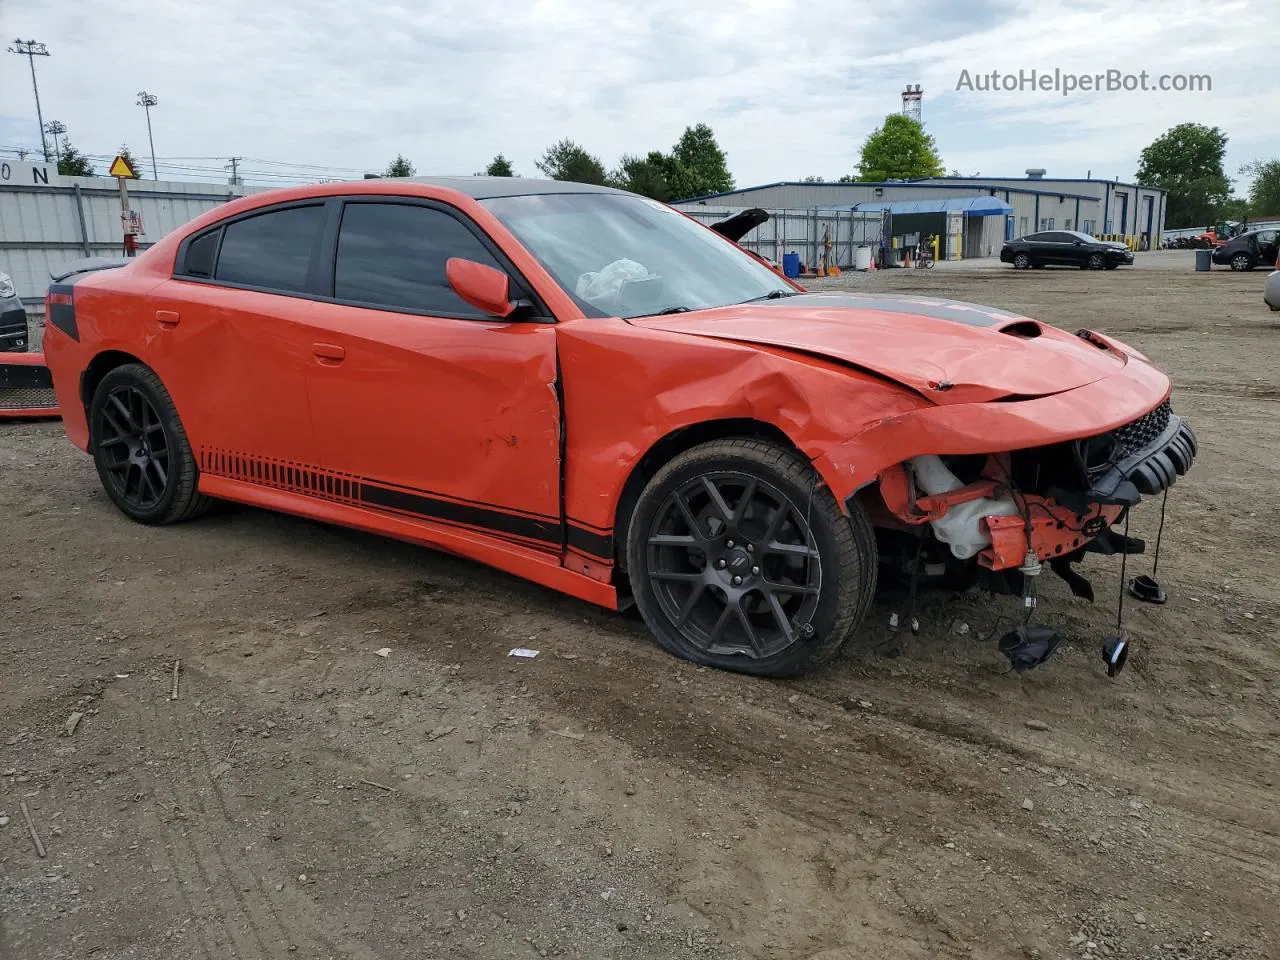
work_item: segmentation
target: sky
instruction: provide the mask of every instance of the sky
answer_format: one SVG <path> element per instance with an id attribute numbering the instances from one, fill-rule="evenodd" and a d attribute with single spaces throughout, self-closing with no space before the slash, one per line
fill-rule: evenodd
<path id="1" fill-rule="evenodd" d="M 1280 157 L 1280 95 L 1276 95 L 1280 7 L 1270 0 L 913 0 L 894 4 L 766 0 L 221 0 L 217 5 L 178 0 L 0 0 L 0 158 L 39 143 L 28 59 L 3 52 L 13 37 L 44 41 L 51 55 L 36 61 L 44 119 L 65 123 L 73 143 L 86 154 L 108 157 L 124 142 L 150 173 L 145 115 L 134 99 L 143 88 L 159 98 L 151 117 L 162 179 L 225 180 L 226 157 L 239 156 L 247 181 L 265 183 L 379 172 L 399 153 L 411 159 L 420 174 L 471 174 L 501 151 L 527 176 L 547 145 L 568 136 L 613 167 L 623 154 L 670 148 L 688 124 L 712 125 L 739 186 L 854 172 L 861 143 L 887 114 L 899 111 L 904 84 L 924 86 L 923 117 L 949 172 L 1020 177 L 1028 166 L 1045 168 L 1051 177 L 1133 178 L 1142 146 L 1180 121 L 1218 125 L 1230 136 L 1226 167 L 1232 177 L 1246 161 Z M 1061 92 L 957 89 L 962 77 L 1034 70 L 1094 75 L 1114 69 L 1122 74 L 1210 74 L 1211 92 Z"/>

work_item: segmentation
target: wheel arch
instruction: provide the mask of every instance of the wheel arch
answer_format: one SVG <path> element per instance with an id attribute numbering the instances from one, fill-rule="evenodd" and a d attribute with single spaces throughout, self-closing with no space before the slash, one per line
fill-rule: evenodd
<path id="1" fill-rule="evenodd" d="M 676 428 L 652 444 L 632 467 L 621 489 L 614 516 L 614 548 L 615 570 L 624 574 L 627 566 L 626 553 L 627 529 L 641 493 L 648 482 L 665 464 L 686 451 L 707 442 L 736 438 L 753 438 L 770 441 L 805 458 L 810 459 L 785 432 L 772 423 L 751 418 L 725 418 L 704 421 Z"/>
<path id="2" fill-rule="evenodd" d="M 80 376 L 80 397 L 86 416 L 86 423 L 89 422 L 89 409 L 98 386 L 110 371 L 122 366 L 134 363 L 147 366 L 140 358 L 125 351 L 112 349 L 103 351 L 94 356 Z M 89 423 L 89 451 L 93 449 L 92 423 Z"/>

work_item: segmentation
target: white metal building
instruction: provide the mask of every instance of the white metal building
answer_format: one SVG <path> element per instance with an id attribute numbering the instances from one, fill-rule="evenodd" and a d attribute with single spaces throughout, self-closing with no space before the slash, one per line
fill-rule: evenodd
<path id="1" fill-rule="evenodd" d="M 1165 190 L 1107 180 L 1027 178 L 978 178 L 944 177 L 908 181 L 829 183 L 779 182 L 677 202 L 675 206 L 687 210 L 705 206 L 776 209 L 822 209 L 831 208 L 870 210 L 901 201 L 937 201 L 940 210 L 959 198 L 995 198 L 1011 208 L 1001 229 L 986 223 L 976 238 L 972 224 L 965 229 L 965 256 L 989 256 L 997 254 L 1002 241 L 1042 230 L 1079 230 L 1102 237 L 1124 238 L 1134 249 L 1157 246 L 1165 217 Z"/>

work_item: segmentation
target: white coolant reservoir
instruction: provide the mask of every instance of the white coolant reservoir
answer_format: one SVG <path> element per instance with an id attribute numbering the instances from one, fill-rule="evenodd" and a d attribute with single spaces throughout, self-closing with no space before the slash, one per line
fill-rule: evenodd
<path id="1" fill-rule="evenodd" d="M 990 536 L 981 523 L 982 518 L 990 516 L 1012 516 L 1018 514 L 1017 504 L 1009 497 L 998 499 L 981 499 L 953 505 L 941 519 L 931 522 L 935 534 L 940 541 L 948 544 L 954 556 L 960 559 L 969 559 L 991 543 Z M 936 455 L 926 455 L 910 459 L 917 486 L 926 494 L 933 496 L 956 490 L 964 485 Z"/>

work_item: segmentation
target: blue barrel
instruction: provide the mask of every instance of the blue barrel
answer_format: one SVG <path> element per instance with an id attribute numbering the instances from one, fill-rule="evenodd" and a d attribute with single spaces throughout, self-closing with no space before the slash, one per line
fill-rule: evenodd
<path id="1" fill-rule="evenodd" d="M 1210 249 L 1199 249 L 1195 251 L 1196 256 L 1195 269 L 1196 272 L 1205 272 L 1211 269 L 1213 251 Z"/>
<path id="2" fill-rule="evenodd" d="M 796 278 L 800 276 L 800 254 L 793 252 L 783 254 L 783 271 L 785 277 L 792 278 Z"/>

